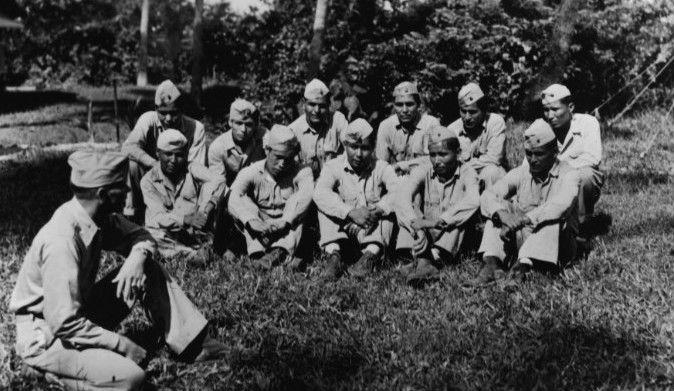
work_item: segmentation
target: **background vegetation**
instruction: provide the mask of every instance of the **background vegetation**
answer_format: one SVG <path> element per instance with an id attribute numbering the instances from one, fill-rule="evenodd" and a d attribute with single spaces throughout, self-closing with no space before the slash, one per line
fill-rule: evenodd
<path id="1" fill-rule="evenodd" d="M 456 116 L 455 97 L 458 88 L 468 80 L 478 80 L 493 98 L 494 108 L 518 118 L 528 114 L 521 108 L 544 69 L 546 60 L 557 53 L 550 53 L 561 0 L 424 0 L 352 0 L 330 2 L 319 75 L 326 81 L 338 78 L 360 86 L 367 91 L 360 96 L 367 110 L 379 109 L 389 100 L 392 87 L 402 79 L 414 79 L 420 84 L 429 109 L 447 121 Z M 26 31 L 12 31 L 7 38 L 11 72 L 7 77 L 13 83 L 27 82 L 44 85 L 109 85 L 115 76 L 128 83 L 135 81 L 139 32 L 140 0 L 20 0 Z M 566 1 L 575 3 L 568 52 L 560 77 L 576 94 L 580 108 L 589 111 L 641 73 L 637 83 L 619 95 L 604 111 L 610 113 L 623 106 L 636 90 L 649 81 L 671 56 L 674 33 L 674 3 L 670 0 L 635 1 L 631 0 Z M 207 84 L 234 83 L 242 87 L 246 96 L 272 104 L 296 103 L 308 78 L 307 61 L 315 4 L 313 0 L 270 0 L 271 7 L 264 12 L 242 15 L 233 13 L 226 3 L 206 4 L 204 15 L 204 64 Z M 152 83 L 167 77 L 186 83 L 189 78 L 193 4 L 186 0 L 166 0 L 152 4 L 150 19 L 149 78 Z M 673 67 L 664 72 L 641 102 L 647 105 L 662 103 L 668 95 L 664 86 L 671 85 Z"/>

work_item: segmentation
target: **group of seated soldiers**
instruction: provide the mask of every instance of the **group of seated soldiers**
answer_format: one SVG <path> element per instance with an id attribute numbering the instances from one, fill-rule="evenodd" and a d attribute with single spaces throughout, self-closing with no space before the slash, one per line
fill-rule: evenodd
<path id="1" fill-rule="evenodd" d="M 393 91 L 395 113 L 381 122 L 377 131 L 363 118 L 349 122 L 341 112 L 330 112 L 330 91 L 324 83 L 314 78 L 304 90 L 304 113 L 288 126 L 276 124 L 268 130 L 261 125 L 257 106 L 240 98 L 231 104 L 227 131 L 207 145 L 203 124 L 183 114 L 177 104 L 181 91 L 170 81 L 162 82 L 155 95 L 156 110 L 142 115 L 121 149 L 130 158 L 129 192 L 124 213 L 135 221 L 144 224 L 157 241 L 160 253 L 166 256 L 181 254 L 198 262 L 212 258 L 211 247 L 230 256 L 245 251 L 254 267 L 265 269 L 284 264 L 295 270 L 303 265 L 301 250 L 310 254 L 318 238 L 310 234 L 317 231 L 324 260 L 321 274 L 324 279 L 336 279 L 341 275 L 366 276 L 384 259 L 399 261 L 409 283 L 437 278 L 441 266 L 456 259 L 469 243 L 478 243 L 484 264 L 477 278 L 467 285 L 491 283 L 504 268 L 523 275 L 536 263 L 559 265 L 576 257 L 578 244 L 584 247 L 588 238 L 580 229 L 592 213 L 603 183 L 599 122 L 589 114 L 576 114 L 569 89 L 556 83 L 542 91 L 543 119 L 535 120 L 524 132 L 525 159 L 520 166 L 508 171 L 505 154 L 506 123 L 501 115 L 488 111 L 485 95 L 477 83 L 467 84 L 457 93 L 461 117 L 445 128 L 435 116 L 424 113 L 417 85 L 403 81 Z"/>
<path id="2" fill-rule="evenodd" d="M 156 110 L 142 114 L 120 152 L 76 152 L 70 155 L 72 199 L 60 206 L 35 237 L 19 271 L 9 305 L 16 322 L 16 352 L 29 369 L 46 374 L 68 389 L 134 390 L 143 388 L 148 349 L 114 330 L 137 302 L 148 311 L 152 325 L 178 360 L 191 362 L 243 356 L 247 350 L 230 347 L 217 340 L 205 317 L 186 296 L 157 255 L 200 260 L 212 253 L 211 246 L 222 252 L 246 252 L 255 267 L 266 269 L 283 264 L 294 270 L 302 266 L 300 252 L 317 244 L 309 235 L 317 230 L 324 260 L 319 262 L 322 278 L 334 280 L 346 272 L 355 277 L 368 275 L 384 259 L 398 259 L 408 282 L 415 285 L 436 278 L 442 265 L 456 259 L 469 242 L 478 243 L 484 266 L 469 286 L 487 285 L 508 269 L 520 277 L 538 263 L 558 266 L 574 257 L 586 234 L 578 229 L 592 214 L 602 186 L 600 132 L 596 118 L 575 112 L 568 88 L 552 84 L 541 93 L 545 119 L 535 120 L 524 132 L 525 161 L 507 172 L 504 152 L 506 123 L 500 115 L 487 112 L 481 87 L 471 82 L 459 91 L 461 119 L 444 128 L 435 117 L 422 113 L 420 96 L 415 85 L 404 81 L 393 90 L 395 113 L 381 123 L 377 132 L 362 118 L 349 123 L 340 112 L 330 113 L 328 87 L 314 79 L 305 88 L 304 114 L 289 126 L 273 125 L 268 131 L 260 126 L 255 105 L 240 99 L 231 104 L 228 130 L 207 146 L 203 124 L 182 114 L 176 102 L 181 92 L 168 80 L 156 89 Z M 124 263 L 97 281 L 102 250 L 115 251 L 126 257 Z M 121 216 L 121 211 L 144 228 Z"/>

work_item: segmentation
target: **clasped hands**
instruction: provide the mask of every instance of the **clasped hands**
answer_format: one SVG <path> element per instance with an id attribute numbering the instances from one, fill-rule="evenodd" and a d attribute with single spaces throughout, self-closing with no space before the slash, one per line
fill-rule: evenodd
<path id="1" fill-rule="evenodd" d="M 497 212 L 498 218 L 500 222 L 501 226 L 501 230 L 500 235 L 501 239 L 505 241 L 509 241 L 512 233 L 517 231 L 521 229 L 525 226 L 532 223 L 528 216 L 521 210 L 517 209 L 514 212 L 502 211 Z"/>
<path id="2" fill-rule="evenodd" d="M 430 229 L 446 230 L 449 226 L 445 221 L 441 219 L 433 220 L 421 218 L 415 218 L 410 223 L 410 227 L 412 231 L 414 240 L 412 248 L 413 254 L 419 255 L 426 251 L 429 244 L 429 240 L 427 230 Z"/>
<path id="3" fill-rule="evenodd" d="M 356 236 L 360 230 L 365 230 L 365 232 L 369 232 L 377 225 L 384 214 L 383 210 L 377 206 L 373 205 L 368 206 L 364 206 L 352 209 L 348 214 L 346 219 L 350 222 L 346 225 L 345 230 L 350 236 Z"/>
<path id="4" fill-rule="evenodd" d="M 250 220 L 247 224 L 249 230 L 251 234 L 266 245 L 273 242 L 272 238 L 279 236 L 287 232 L 290 228 L 290 223 L 280 218 L 267 220 L 257 219 Z"/>

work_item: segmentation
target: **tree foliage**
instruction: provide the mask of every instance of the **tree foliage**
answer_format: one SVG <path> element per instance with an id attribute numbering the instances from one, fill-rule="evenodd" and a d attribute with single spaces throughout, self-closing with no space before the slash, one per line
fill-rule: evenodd
<path id="1" fill-rule="evenodd" d="M 470 80 L 479 81 L 493 101 L 493 109 L 517 116 L 531 86 L 550 55 L 548 41 L 552 37 L 558 0 L 455 0 L 451 1 L 377 0 L 331 1 L 319 74 L 327 82 L 336 77 L 365 88 L 362 99 L 371 109 L 380 108 L 390 100 L 390 92 L 396 83 L 409 78 L 419 83 L 429 110 L 448 120 L 455 116 L 455 95 L 462 84 Z M 65 0 L 57 2 L 46 0 L 24 0 L 20 3 L 25 12 L 26 37 L 13 36 L 10 51 L 15 75 L 46 83 L 73 83 L 106 84 L 115 73 L 132 82 L 135 74 L 140 2 L 132 0 Z M 237 81 L 249 97 L 271 103 L 294 104 L 308 78 L 307 65 L 315 6 L 315 0 L 273 0 L 270 10 L 246 15 L 234 14 L 226 2 L 207 5 L 204 15 L 204 64 L 209 83 Z M 574 24 L 562 80 L 575 92 L 581 108 L 590 109 L 620 89 L 627 81 L 646 70 L 636 88 L 648 81 L 671 55 L 674 35 L 673 4 L 667 0 L 636 2 L 625 0 L 595 0 L 583 3 Z M 154 7 L 151 14 L 150 51 L 150 82 L 177 74 L 188 82 L 192 5 L 184 0 L 166 0 L 181 18 L 183 46 L 175 60 L 170 58 L 166 46 L 166 28 L 162 22 L 162 7 Z M 657 86 L 669 86 L 674 70 L 670 69 L 658 78 Z M 653 89 L 649 102 L 660 102 L 665 96 L 661 89 Z M 616 108 L 631 96 L 628 90 L 613 101 Z M 173 60 L 177 62 L 178 72 L 174 72 Z"/>

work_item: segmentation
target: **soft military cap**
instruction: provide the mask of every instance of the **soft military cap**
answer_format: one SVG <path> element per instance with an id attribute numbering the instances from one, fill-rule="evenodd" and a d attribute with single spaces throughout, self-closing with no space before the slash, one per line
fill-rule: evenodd
<path id="1" fill-rule="evenodd" d="M 295 148 L 299 145 L 298 141 L 293 131 L 287 126 L 275 124 L 263 137 L 263 145 L 265 149 L 284 150 Z"/>
<path id="2" fill-rule="evenodd" d="M 525 143 L 525 148 L 530 149 L 542 146 L 548 144 L 556 139 L 555 133 L 551 127 L 545 120 L 541 119 L 537 119 L 526 129 L 524 133 Z"/>
<path id="3" fill-rule="evenodd" d="M 236 99 L 230 106 L 229 119 L 244 120 L 253 116 L 257 111 L 257 107 L 252 103 L 246 100 L 242 99 Z"/>
<path id="4" fill-rule="evenodd" d="M 458 137 L 456 133 L 452 130 L 451 130 L 446 127 L 436 124 L 430 128 L 428 132 L 429 134 L 429 144 L 441 143 L 445 141 L 455 139 L 458 146 Z"/>
<path id="5" fill-rule="evenodd" d="M 559 100 L 563 98 L 571 96 L 571 92 L 566 86 L 559 84 L 553 84 L 543 90 L 541 94 L 542 102 L 545 105 Z"/>
<path id="6" fill-rule="evenodd" d="M 327 86 L 321 81 L 317 79 L 312 79 L 306 86 L 304 92 L 304 98 L 308 100 L 317 100 L 325 98 L 329 94 L 329 90 Z"/>
<path id="7" fill-rule="evenodd" d="M 128 160 L 126 155 L 116 152 L 80 151 L 76 151 L 69 156 L 68 163 L 71 167 L 71 171 L 70 180 L 73 185 L 83 188 L 95 188 L 118 183 L 125 183 L 128 172 Z"/>
<path id="8" fill-rule="evenodd" d="M 160 133 L 157 139 L 157 149 L 166 152 L 177 152 L 182 150 L 186 148 L 188 141 L 182 132 L 175 129 L 167 129 Z"/>
<path id="9" fill-rule="evenodd" d="M 361 143 L 365 140 L 372 134 L 373 130 L 372 126 L 365 120 L 360 117 L 349 124 L 343 134 L 342 137 L 343 142 L 347 142 L 353 144 Z"/>
<path id="10" fill-rule="evenodd" d="M 459 90 L 458 97 L 459 103 L 466 106 L 470 105 L 476 102 L 485 96 L 479 85 L 476 83 L 468 83 Z"/>
<path id="11" fill-rule="evenodd" d="M 394 97 L 410 95 L 420 95 L 416 84 L 408 81 L 406 81 L 399 84 L 394 88 L 393 95 Z"/>
<path id="12" fill-rule="evenodd" d="M 165 80 L 158 86 L 155 95 L 155 106 L 163 106 L 170 105 L 176 102 L 181 93 L 173 82 L 169 80 Z"/>

